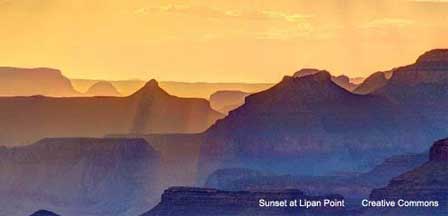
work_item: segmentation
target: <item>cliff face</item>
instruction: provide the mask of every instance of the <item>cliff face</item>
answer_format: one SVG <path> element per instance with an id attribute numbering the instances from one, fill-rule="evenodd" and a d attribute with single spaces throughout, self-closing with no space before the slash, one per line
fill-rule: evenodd
<path id="1" fill-rule="evenodd" d="M 0 67 L 0 96 L 28 96 L 37 95 L 56 96 L 63 97 L 80 96 L 79 92 L 75 91 L 69 79 L 63 76 L 61 72 L 58 70 L 47 68 L 37 68 L 31 69 L 7 67 Z"/>
<path id="2" fill-rule="evenodd" d="M 4 202 L 0 206 L 0 215 L 25 215 L 25 212 L 41 208 L 52 209 L 64 215 L 87 215 L 95 213 L 101 215 L 120 215 L 128 211 L 135 210 L 142 206 L 147 206 L 151 204 L 151 199 L 155 199 L 155 193 L 159 191 L 158 184 L 159 155 L 144 139 L 102 139 L 80 138 L 63 138 L 58 139 L 44 139 L 32 145 L 5 149 L 0 152 L 0 197 Z"/>
<path id="3" fill-rule="evenodd" d="M 437 142 L 431 147 L 429 161 L 419 167 L 393 178 L 386 187 L 373 190 L 370 196 L 371 199 L 377 200 L 382 199 L 393 200 L 397 199 L 418 200 L 428 200 L 439 201 L 440 206 L 437 210 L 447 210 L 448 192 L 448 150 L 447 152 L 448 144 L 448 138 Z"/>
<path id="4" fill-rule="evenodd" d="M 326 198 L 333 200 L 341 200 L 344 198 L 339 195 L 331 195 L 319 197 L 307 196 L 303 192 L 296 190 L 289 190 L 266 192 L 244 191 L 235 192 L 223 191 L 214 189 L 198 188 L 173 187 L 166 190 L 162 196 L 161 202 L 154 208 L 141 216 L 175 216 L 179 215 L 190 216 L 222 216 L 239 215 L 243 216 L 260 215 L 297 215 L 298 212 L 303 215 L 344 215 L 345 208 L 318 208 L 314 209 L 292 208 L 262 208 L 258 207 L 259 199 L 272 200 L 292 200 L 297 199 L 322 200 Z"/>
<path id="5" fill-rule="evenodd" d="M 425 103 L 427 107 L 435 107 L 445 105 L 447 102 L 447 96 L 446 85 L 448 81 L 448 59 L 447 57 L 448 49 L 443 49 L 441 50 L 431 50 L 420 56 L 414 64 L 394 69 L 393 74 L 387 85 L 377 90 L 375 94 L 383 94 L 405 105 L 418 105 L 418 108 L 424 108 Z M 434 103 L 436 99 L 439 103 Z"/>
<path id="6" fill-rule="evenodd" d="M 218 169 L 236 167 L 243 167 L 279 173 L 300 174 L 323 174 L 341 170 L 357 170 L 369 167 L 389 156 L 403 152 L 423 151 L 427 149 L 424 142 L 433 139 L 430 128 L 419 116 L 412 113 L 381 96 L 362 96 L 353 94 L 333 83 L 330 74 L 326 72 L 322 72 L 298 78 L 286 77 L 278 84 L 270 89 L 247 97 L 244 105 L 234 111 L 224 119 L 219 121 L 208 130 L 203 144 L 201 148 L 201 156 L 200 167 L 203 177 Z"/>
<path id="7" fill-rule="evenodd" d="M 0 97 L 0 140 L 0 144 L 10 146 L 28 144 L 46 137 L 100 137 L 109 134 L 117 134 L 138 133 L 142 134 L 153 133 L 184 133 L 201 132 L 211 125 L 222 115 L 211 109 L 209 103 L 205 99 L 181 98 L 170 95 L 160 88 L 156 81 L 151 81 L 136 93 L 128 97 L 90 97 L 56 98 L 36 96 L 32 97 Z"/>
<path id="8" fill-rule="evenodd" d="M 428 124 L 431 124 L 434 128 L 432 133 L 435 135 L 433 140 L 438 139 L 445 136 L 448 131 L 448 111 L 446 108 L 448 105 L 448 49 L 438 49 L 429 51 L 419 57 L 414 64 L 394 69 L 392 77 L 384 87 L 377 90 L 374 94 L 387 97 L 396 103 L 409 110 L 422 116 Z"/>

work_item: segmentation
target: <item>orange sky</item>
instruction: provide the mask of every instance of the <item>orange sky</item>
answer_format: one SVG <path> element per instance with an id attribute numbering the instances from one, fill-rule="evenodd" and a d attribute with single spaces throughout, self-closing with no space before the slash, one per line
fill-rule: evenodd
<path id="1" fill-rule="evenodd" d="M 43 66 L 58 68 L 71 78 L 118 79 L 140 78 L 181 81 L 250 82 L 276 82 L 283 76 L 304 67 L 313 67 L 330 70 L 335 75 L 365 76 L 373 72 L 414 62 L 418 55 L 429 49 L 448 47 L 448 1 L 426 0 L 411 1 L 405 0 L 275 0 L 267 1 L 245 0 L 187 0 L 177 1 L 143 0 L 0 0 L 0 66 L 32 67 Z"/>

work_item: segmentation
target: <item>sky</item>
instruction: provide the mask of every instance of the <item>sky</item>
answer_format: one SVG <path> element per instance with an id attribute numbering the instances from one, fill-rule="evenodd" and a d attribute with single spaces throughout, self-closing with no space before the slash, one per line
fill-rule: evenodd
<path id="1" fill-rule="evenodd" d="M 367 76 L 374 72 L 413 63 L 419 55 L 433 48 L 448 48 L 448 1 L 440 0 L 274 0 L 267 1 L 247 0 L 186 0 L 178 1 L 156 0 L 0 0 L 0 65 L 19 67 L 49 67 L 61 69 L 65 75 L 71 78 L 102 79 L 113 80 L 138 79 L 148 80 L 154 78 L 161 80 L 197 82 L 277 82 L 285 75 L 291 75 L 301 68 L 309 67 L 329 70 L 334 75 L 346 74 L 352 77 Z"/>

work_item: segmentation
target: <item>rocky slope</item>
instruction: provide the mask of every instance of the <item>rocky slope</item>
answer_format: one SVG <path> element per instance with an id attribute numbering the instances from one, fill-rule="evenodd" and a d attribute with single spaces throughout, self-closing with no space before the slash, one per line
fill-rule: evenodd
<path id="1" fill-rule="evenodd" d="M 85 94 L 87 96 L 119 96 L 121 95 L 111 83 L 106 81 L 101 81 L 96 83 L 89 88 Z"/>
<path id="2" fill-rule="evenodd" d="M 40 95 L 64 97 L 73 96 L 80 96 L 79 92 L 75 91 L 69 79 L 68 79 L 62 75 L 61 71 L 55 69 L 45 68 L 35 68 L 31 69 L 8 67 L 0 67 L 0 96 L 25 96 Z"/>
<path id="3" fill-rule="evenodd" d="M 0 205 L 0 215 L 20 216 L 25 215 L 33 210 L 42 208 L 55 210 L 65 216 L 76 215 L 127 215 L 141 211 L 140 207 L 151 205 L 155 200 L 160 189 L 158 176 L 159 162 L 159 154 L 144 139 L 121 139 L 65 138 L 57 139 L 44 139 L 32 145 L 12 148 L 5 148 L 0 151 L 0 199 L 4 201 Z"/>
<path id="4" fill-rule="evenodd" d="M 264 208 L 258 206 L 260 199 L 271 200 L 293 200 L 297 199 L 320 200 L 326 199 L 335 200 L 341 200 L 344 198 L 339 195 L 330 195 L 318 197 L 308 196 L 302 192 L 297 190 L 289 190 L 265 192 L 247 191 L 232 192 L 213 189 L 199 188 L 172 187 L 166 190 L 162 196 L 161 202 L 154 208 L 141 216 L 175 216 L 179 215 L 190 216 L 238 216 L 236 215 L 247 216 L 258 215 L 265 216 L 269 215 L 273 216 L 290 215 L 322 215 L 344 215 L 345 209 L 341 207 L 337 208 L 329 208 L 319 207 L 306 209 L 302 208 L 288 208 L 284 207 Z"/>
<path id="5" fill-rule="evenodd" d="M 228 114 L 230 111 L 235 109 L 244 104 L 245 98 L 247 96 L 251 94 L 245 92 L 239 91 L 217 91 L 210 96 L 209 100 L 212 107 L 213 108 L 218 111 L 224 114 Z"/>
<path id="6" fill-rule="evenodd" d="M 381 96 L 363 96 L 353 94 L 332 82 L 329 72 L 320 72 L 316 74 L 297 78 L 285 77 L 281 82 L 270 89 L 247 97 L 244 105 L 234 111 L 224 119 L 219 121 L 207 130 L 205 140 L 201 148 L 201 156 L 200 167 L 203 178 L 215 170 L 223 168 L 241 167 L 280 173 L 299 174 L 323 174 L 342 170 L 349 171 L 366 169 L 381 161 L 386 157 L 404 152 L 421 152 L 427 149 L 426 143 L 434 138 L 431 133 L 432 126 L 427 124 L 418 116 L 413 113 Z"/>
<path id="7" fill-rule="evenodd" d="M 10 146 L 28 144 L 46 137 L 99 137 L 109 134 L 119 134 L 136 133 L 140 134 L 157 133 L 190 133 L 204 131 L 219 118 L 222 118 L 221 114 L 211 109 L 208 101 L 204 99 L 186 98 L 180 98 L 170 95 L 158 86 L 157 81 L 153 80 L 131 96 L 125 97 L 89 97 L 57 98 L 37 96 L 33 97 L 0 97 L 0 145 Z"/>
<path id="8" fill-rule="evenodd" d="M 386 187 L 373 190 L 369 199 L 376 200 L 384 199 L 389 200 L 396 200 L 400 199 L 409 200 L 436 201 L 439 203 L 439 207 L 435 208 L 405 208 L 403 211 L 407 212 L 407 215 L 413 215 L 419 212 L 423 212 L 427 215 L 446 215 L 448 212 L 448 207 L 447 203 L 448 199 L 448 139 L 436 141 L 430 150 L 429 161 L 419 167 L 393 178 Z M 396 211 L 390 209 L 386 211 L 391 214 Z"/>

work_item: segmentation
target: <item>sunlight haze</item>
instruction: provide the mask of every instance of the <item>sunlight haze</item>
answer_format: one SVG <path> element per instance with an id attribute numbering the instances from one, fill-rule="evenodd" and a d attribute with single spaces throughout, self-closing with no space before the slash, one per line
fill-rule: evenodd
<path id="1" fill-rule="evenodd" d="M 398 65 L 412 64 L 415 57 L 430 49 L 448 47 L 448 1 L 377 0 L 373 1 L 335 0 L 300 1 L 296 0 L 261 1 L 230 0 L 191 1 L 133 0 L 128 1 L 96 0 L 0 0 L 0 65 L 19 67 L 50 67 L 62 70 L 67 77 L 74 78 L 118 80 L 133 79 L 147 80 L 152 79 L 195 82 L 277 82 L 285 75 L 291 75 L 300 68 L 309 67 L 325 69 L 336 75 L 345 74 L 352 77 L 367 76 L 376 71 L 390 69 Z"/>

